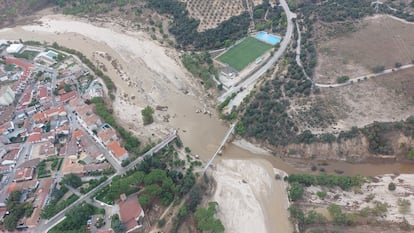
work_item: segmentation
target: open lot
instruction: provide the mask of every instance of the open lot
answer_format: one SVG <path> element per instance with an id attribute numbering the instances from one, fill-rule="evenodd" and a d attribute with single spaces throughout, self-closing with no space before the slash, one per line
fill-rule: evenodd
<path id="1" fill-rule="evenodd" d="M 410 24 L 393 18 L 389 16 L 376 16 L 367 18 L 360 22 L 346 25 L 326 25 L 322 27 L 323 33 L 320 34 L 317 48 L 318 56 L 318 65 L 315 71 L 315 79 L 321 83 L 334 83 L 338 77 L 345 75 L 352 77 L 361 76 L 372 72 L 372 69 L 377 66 L 383 66 L 386 68 L 393 68 L 398 62 L 403 65 L 412 63 L 414 56 L 414 24 Z"/>
<path id="2" fill-rule="evenodd" d="M 311 99 L 303 99 L 295 100 L 291 107 L 296 111 L 291 111 L 292 115 L 297 116 L 298 121 L 302 123 L 305 128 L 309 128 L 315 132 L 325 132 L 327 131 L 337 133 L 341 130 L 349 130 L 352 126 L 362 127 L 375 121 L 383 122 L 404 120 L 414 113 L 414 82 L 412 75 L 414 68 L 410 68 L 405 70 L 396 71 L 390 74 L 384 75 L 343 87 L 335 88 L 327 88 L 321 89 L 321 93 L 315 98 Z M 308 123 L 314 121 L 319 122 L 329 118 L 333 119 L 330 124 L 318 124 L 319 128 L 311 128 Z"/>
<path id="3" fill-rule="evenodd" d="M 251 37 L 247 37 L 247 38 L 217 58 L 221 62 L 225 63 L 239 71 L 243 70 L 246 66 L 253 62 L 267 51 L 272 48 L 272 46 L 256 39 Z"/>

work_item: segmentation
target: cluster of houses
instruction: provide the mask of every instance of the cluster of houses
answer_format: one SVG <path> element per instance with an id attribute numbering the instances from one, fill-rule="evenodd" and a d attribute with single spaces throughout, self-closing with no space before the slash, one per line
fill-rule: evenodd
<path id="1" fill-rule="evenodd" d="M 7 212 L 5 201 L 8 195 L 15 190 L 20 190 L 24 193 L 35 193 L 24 201 L 32 201 L 34 208 L 33 213 L 20 224 L 29 227 L 35 227 L 39 224 L 41 211 L 50 200 L 52 191 L 58 184 L 58 178 L 70 173 L 81 175 L 104 171 L 113 167 L 106 160 L 108 156 L 112 156 L 119 164 L 130 156 L 126 150 L 120 143 L 115 130 L 101 119 L 96 113 L 94 104 L 85 104 L 86 99 L 102 96 L 102 85 L 91 77 L 88 69 L 74 58 L 70 57 L 61 62 L 62 54 L 52 50 L 20 44 L 6 44 L 0 41 L 0 111 L 0 174 L 2 178 L 0 182 L 0 220 Z M 120 219 L 125 224 L 127 233 L 136 232 L 142 227 L 144 212 L 138 201 L 137 195 L 133 194 L 129 196 L 122 195 L 117 203 Z M 60 164 L 58 169 L 43 177 L 39 176 L 40 165 L 44 159 L 59 158 Z M 26 51 L 30 51 L 26 55 L 34 55 L 31 60 L 17 58 Z M 110 229 L 96 231 L 101 233 L 114 232 Z"/>
<path id="2" fill-rule="evenodd" d="M 94 104 L 85 104 L 84 100 L 80 98 L 75 98 L 69 102 L 69 106 L 73 113 L 75 113 L 76 118 L 79 123 L 97 143 L 106 148 L 113 157 L 119 162 L 121 162 L 127 159 L 129 155 L 126 149 L 120 145 L 116 132 L 111 126 L 103 122 L 94 112 Z"/>
<path id="3" fill-rule="evenodd" d="M 128 153 L 119 143 L 115 131 L 101 120 L 94 112 L 94 106 L 85 104 L 82 95 L 91 98 L 97 96 L 102 96 L 101 85 L 94 83 L 93 88 L 88 89 L 92 82 L 88 69 L 71 58 L 61 64 L 56 62 L 56 58 L 61 55 L 54 51 L 45 51 L 40 48 L 33 47 L 29 48 L 20 44 L 13 44 L 2 48 L 0 43 L 0 114 L 0 178 L 0 218 L 4 215 L 6 198 L 13 190 L 21 190 L 25 192 L 35 191 L 31 200 L 34 206 L 34 210 L 31 216 L 25 219 L 25 226 L 34 227 L 38 224 L 42 208 L 48 203 L 52 190 L 57 184 L 56 177 L 71 173 L 82 175 L 106 170 L 113 168 L 105 159 L 105 147 L 120 162 L 128 157 Z M 52 172 L 48 177 L 38 178 L 38 166 L 41 161 L 50 158 L 60 158 L 62 163 L 58 170 Z M 27 49 L 40 51 L 32 61 L 17 58 L 13 54 L 20 53 Z M 77 115 L 71 119 L 74 111 Z"/>

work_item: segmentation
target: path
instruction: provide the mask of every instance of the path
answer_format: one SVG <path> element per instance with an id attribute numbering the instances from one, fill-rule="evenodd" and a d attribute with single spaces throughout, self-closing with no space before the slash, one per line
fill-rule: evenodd
<path id="1" fill-rule="evenodd" d="M 296 20 L 296 29 L 298 33 L 297 45 L 296 50 L 296 63 L 301 67 L 302 71 L 306 78 L 314 83 L 312 79 L 309 77 L 304 68 L 300 58 L 301 52 L 301 35 L 298 22 Z"/>
<path id="2" fill-rule="evenodd" d="M 387 69 L 380 73 L 373 73 L 353 78 L 344 83 L 325 84 L 319 83 L 315 83 L 315 86 L 323 88 L 331 88 L 340 87 L 353 84 L 353 83 L 361 81 L 368 79 L 377 77 L 395 72 L 407 69 L 414 67 L 414 64 L 407 64 L 409 65 L 405 65 L 398 68 L 395 68 Z"/>
<path id="3" fill-rule="evenodd" d="M 314 82 L 307 74 L 305 71 L 300 59 L 301 51 L 301 31 L 300 33 L 298 22 L 296 22 L 296 26 L 298 33 L 298 37 L 296 51 L 296 62 L 301 68 L 303 73 L 306 77 L 308 80 L 312 81 L 312 84 L 317 87 L 322 88 L 332 88 L 341 87 L 353 84 L 353 83 L 362 81 L 368 79 L 373 78 L 392 73 L 398 71 L 411 68 L 414 67 L 414 64 L 410 64 L 402 66 L 398 68 L 393 68 L 387 69 L 382 72 L 378 73 L 372 73 L 364 75 L 349 79 L 347 82 L 343 83 L 333 83 L 329 84 L 319 83 Z M 401 20 L 401 19 L 397 18 L 398 17 L 387 15 L 390 17 Z M 402 21 L 406 23 L 411 23 L 404 20 L 402 20 Z"/>

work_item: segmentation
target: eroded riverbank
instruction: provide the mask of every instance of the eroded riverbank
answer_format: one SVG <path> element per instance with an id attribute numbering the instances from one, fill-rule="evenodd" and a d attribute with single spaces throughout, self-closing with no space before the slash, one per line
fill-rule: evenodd
<path id="1" fill-rule="evenodd" d="M 174 50 L 163 46 L 154 41 L 143 32 L 128 32 L 114 24 L 108 23 L 98 27 L 87 21 L 61 15 L 44 17 L 42 25 L 23 26 L 0 30 L 0 38 L 15 40 L 21 39 L 26 40 L 45 41 L 51 43 L 56 42 L 64 46 L 78 50 L 94 61 L 104 63 L 107 69 L 107 73 L 117 85 L 117 98 L 113 107 L 118 117 L 145 142 L 150 138 L 153 140 L 164 135 L 173 128 L 179 129 L 179 133 L 183 143 L 187 146 L 204 161 L 208 160 L 218 147 L 229 126 L 220 120 L 215 112 L 214 99 L 207 95 L 200 84 L 186 72 L 179 61 L 179 54 Z M 234 214 L 226 213 L 232 207 L 235 212 L 245 210 L 243 204 L 247 199 L 256 211 L 249 218 L 261 220 L 250 224 L 264 225 L 263 232 L 284 232 L 291 227 L 286 211 L 287 205 L 284 183 L 274 179 L 273 167 L 290 173 L 311 172 L 312 163 L 328 172 L 339 170 L 348 175 L 359 174 L 369 176 L 393 173 L 414 173 L 414 165 L 397 163 L 387 164 L 351 164 L 344 162 L 331 161 L 326 165 L 319 165 L 316 161 L 298 159 L 282 158 L 273 155 L 267 151 L 259 150 L 243 143 L 236 145 L 228 144 L 219 158 L 214 163 L 216 167 L 218 187 L 217 199 L 223 202 L 223 217 L 226 226 L 231 228 L 246 221 Z M 157 111 L 155 124 L 143 127 L 140 112 L 147 105 L 168 105 L 168 112 Z M 239 209 L 234 206 L 225 206 L 229 199 L 219 193 L 232 192 L 237 198 Z M 109 54 L 112 61 L 116 60 L 120 66 L 114 67 L 111 62 L 97 56 L 97 52 Z M 259 192 L 254 185 L 256 177 L 261 177 L 267 181 L 260 185 Z M 212 116 L 195 113 L 197 109 L 204 108 L 212 112 Z M 168 123 L 162 120 L 168 113 L 169 117 Z"/>

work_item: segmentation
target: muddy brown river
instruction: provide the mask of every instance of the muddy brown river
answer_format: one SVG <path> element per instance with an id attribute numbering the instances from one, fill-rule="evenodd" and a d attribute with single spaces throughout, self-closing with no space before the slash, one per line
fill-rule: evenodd
<path id="1" fill-rule="evenodd" d="M 168 114 L 172 116 L 168 124 L 162 124 L 166 128 L 177 128 L 180 136 L 185 146 L 191 147 L 192 153 L 199 155 L 203 161 L 208 161 L 217 149 L 229 126 L 218 118 L 214 113 L 212 117 L 208 115 L 194 113 L 198 109 L 202 108 L 203 100 L 199 97 L 176 93 L 168 97 L 165 102 L 161 103 L 169 106 Z M 0 39 L 16 39 L 56 42 L 67 47 L 77 49 L 90 58 L 95 51 L 103 51 L 108 53 L 122 61 L 122 57 L 116 49 L 106 42 L 99 42 L 71 31 L 65 33 L 59 32 L 41 32 L 24 30 L 20 27 L 7 30 L 0 30 Z M 287 172 L 288 173 L 311 172 L 311 166 L 319 163 L 311 160 L 280 158 L 274 155 L 256 154 L 232 144 L 228 144 L 224 150 L 222 156 L 218 156 L 214 164 L 218 164 L 221 160 L 232 159 L 242 160 L 261 159 L 269 162 L 273 167 Z M 318 169 L 323 168 L 326 172 L 333 173 L 340 170 L 347 175 L 354 175 L 358 174 L 366 176 L 372 176 L 393 173 L 414 173 L 414 164 L 389 163 L 383 164 L 352 164 L 344 162 L 334 161 L 327 161 L 327 165 L 321 166 L 317 166 Z M 267 217 L 270 221 L 269 226 L 269 232 L 287 232 L 288 228 L 280 229 L 281 225 L 288 225 L 288 220 L 286 217 L 286 212 L 280 214 L 286 200 L 280 197 L 282 189 L 279 188 L 274 191 L 279 193 L 277 198 L 270 200 L 266 200 Z M 115 77 L 115 82 L 121 88 L 128 89 L 119 77 Z M 272 219 L 278 219 L 278 221 L 272 221 Z M 72 30 L 76 31 L 78 29 L 74 28 Z M 123 64 L 125 68 L 128 64 Z M 107 37 L 112 36 L 108 33 Z"/>

